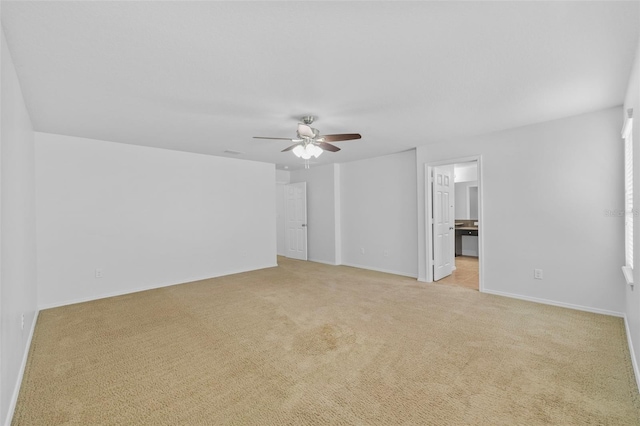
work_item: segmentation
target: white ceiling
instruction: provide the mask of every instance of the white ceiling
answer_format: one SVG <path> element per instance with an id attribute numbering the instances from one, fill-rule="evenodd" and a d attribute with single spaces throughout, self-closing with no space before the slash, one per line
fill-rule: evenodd
<path id="1" fill-rule="evenodd" d="M 38 131 L 269 162 L 296 169 L 303 161 L 280 150 L 290 145 L 287 141 L 256 140 L 252 136 L 294 137 L 299 116 L 310 114 L 320 117 L 314 124 L 323 134 L 361 132 L 362 140 L 338 142 L 341 152 L 322 154 L 317 163 L 344 162 L 402 151 L 413 147 L 575 115 L 622 104 L 638 39 L 640 2 L 358 2 L 108 2 L 2 2 L 2 23 L 34 127 Z M 223 154 L 225 150 L 242 151 L 242 155 Z"/>

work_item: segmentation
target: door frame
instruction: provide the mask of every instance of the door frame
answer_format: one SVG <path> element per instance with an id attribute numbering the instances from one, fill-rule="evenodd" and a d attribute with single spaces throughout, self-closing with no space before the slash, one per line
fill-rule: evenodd
<path id="1" fill-rule="evenodd" d="M 433 252 L 433 235 L 432 198 L 433 194 L 432 187 L 432 170 L 434 167 L 476 161 L 478 169 L 478 221 L 480 225 L 478 232 L 479 277 L 479 291 L 484 293 L 484 272 L 485 268 L 484 235 L 486 229 L 484 219 L 484 207 L 483 174 L 482 155 L 453 158 L 424 164 L 425 176 L 425 235 L 426 247 L 425 251 L 426 261 L 426 282 L 433 283 L 433 269 L 434 265 Z"/>

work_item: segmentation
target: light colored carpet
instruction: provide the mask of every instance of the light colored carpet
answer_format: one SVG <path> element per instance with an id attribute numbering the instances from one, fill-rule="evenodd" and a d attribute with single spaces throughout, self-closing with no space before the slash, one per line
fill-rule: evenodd
<path id="1" fill-rule="evenodd" d="M 487 295 L 463 288 L 420 283 L 413 279 L 351 268 L 280 259 L 280 267 L 41 311 L 12 425 L 317 425 L 541 425 L 640 425 L 638 398 L 621 319 Z"/>

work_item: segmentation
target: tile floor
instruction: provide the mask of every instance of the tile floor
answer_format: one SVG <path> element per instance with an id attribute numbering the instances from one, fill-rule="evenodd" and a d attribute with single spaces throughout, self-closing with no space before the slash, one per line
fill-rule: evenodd
<path id="1" fill-rule="evenodd" d="M 457 256 L 455 259 L 455 264 L 456 268 L 451 275 L 436 282 L 436 283 L 441 284 L 451 285 L 464 287 L 476 290 L 479 290 L 479 275 L 478 258 L 469 256 Z"/>

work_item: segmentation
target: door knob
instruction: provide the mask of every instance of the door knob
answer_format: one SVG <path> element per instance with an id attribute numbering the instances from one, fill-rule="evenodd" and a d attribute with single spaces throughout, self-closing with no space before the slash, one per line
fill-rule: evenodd
<path id="1" fill-rule="evenodd" d="M 308 226 L 305 224 L 300 225 L 303 227 L 304 227 Z"/>
<path id="2" fill-rule="evenodd" d="M 450 227 L 449 230 L 453 230 L 454 228 L 455 227 Z"/>

